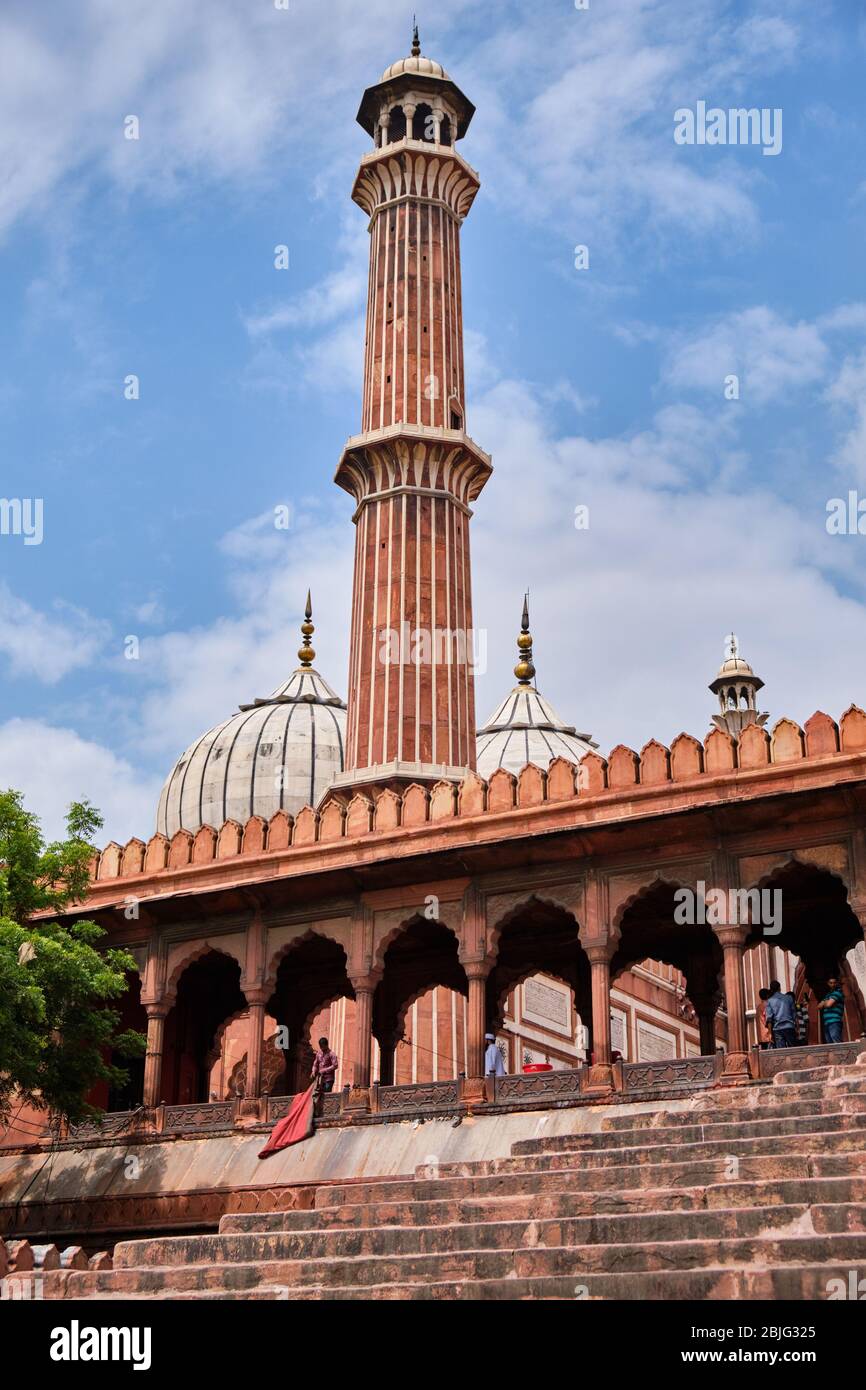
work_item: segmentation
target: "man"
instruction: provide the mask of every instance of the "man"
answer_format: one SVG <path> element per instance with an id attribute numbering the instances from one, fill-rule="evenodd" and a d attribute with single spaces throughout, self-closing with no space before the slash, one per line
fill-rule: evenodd
<path id="1" fill-rule="evenodd" d="M 828 992 L 818 1005 L 823 1026 L 824 1043 L 838 1043 L 842 1041 L 842 1026 L 844 1014 L 844 995 L 837 977 L 830 977 L 827 982 Z"/>
<path id="2" fill-rule="evenodd" d="M 757 1033 L 758 1042 L 760 1050 L 766 1050 L 772 1048 L 772 1034 L 766 1018 L 765 1007 L 770 997 L 770 990 L 762 987 L 759 991 L 759 1003 L 756 1011 Z"/>
<path id="3" fill-rule="evenodd" d="M 764 1004 L 766 1022 L 772 1031 L 774 1049 L 796 1047 L 796 1032 L 794 999 L 791 993 L 782 993 L 780 982 L 775 980 L 770 982 L 770 996 Z"/>
<path id="4" fill-rule="evenodd" d="M 502 1052 L 496 1044 L 494 1035 L 488 1032 L 485 1036 L 486 1047 L 484 1061 L 484 1070 L 485 1076 L 505 1076 L 505 1067 Z"/>
<path id="5" fill-rule="evenodd" d="M 329 1043 L 327 1038 L 319 1038 L 319 1049 L 315 1054 L 311 1077 L 317 1083 L 316 1090 L 321 1093 L 330 1093 L 334 1089 L 336 1071 L 339 1064 L 339 1060 L 336 1054 L 329 1049 Z"/>

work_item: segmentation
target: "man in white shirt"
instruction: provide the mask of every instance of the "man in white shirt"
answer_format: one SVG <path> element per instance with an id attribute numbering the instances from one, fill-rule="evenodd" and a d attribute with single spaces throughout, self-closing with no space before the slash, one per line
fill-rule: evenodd
<path id="1" fill-rule="evenodd" d="M 485 1036 L 486 1045 L 484 1063 L 485 1076 L 505 1076 L 505 1066 L 501 1051 L 496 1044 L 494 1035 L 488 1032 Z"/>

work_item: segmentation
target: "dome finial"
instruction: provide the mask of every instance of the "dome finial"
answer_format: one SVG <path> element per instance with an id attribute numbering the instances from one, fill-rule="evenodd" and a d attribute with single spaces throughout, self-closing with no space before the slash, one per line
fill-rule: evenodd
<path id="1" fill-rule="evenodd" d="M 520 685 L 529 685 L 537 672 L 533 663 L 533 642 L 529 629 L 528 592 L 524 599 L 520 634 L 517 640 L 519 659 L 514 669 L 514 673 Z"/>
<path id="2" fill-rule="evenodd" d="M 308 589 L 305 611 L 305 620 L 301 626 L 303 642 L 298 654 L 302 669 L 311 669 L 316 654 L 310 643 L 310 639 L 315 630 L 314 626 L 311 620 L 312 616 L 311 594 Z"/>
<path id="3" fill-rule="evenodd" d="M 416 21 L 416 16 L 413 15 L 413 37 L 411 53 L 412 57 L 417 57 L 421 55 L 421 50 L 418 25 Z"/>
<path id="4" fill-rule="evenodd" d="M 739 655 L 739 646 L 737 636 L 732 632 L 727 635 L 725 653 L 726 659 L 736 659 Z"/>

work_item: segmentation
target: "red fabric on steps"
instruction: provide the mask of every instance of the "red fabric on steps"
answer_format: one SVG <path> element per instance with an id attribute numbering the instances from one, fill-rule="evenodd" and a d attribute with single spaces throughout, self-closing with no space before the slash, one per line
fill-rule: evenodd
<path id="1" fill-rule="evenodd" d="M 315 1085 L 311 1085 L 307 1091 L 295 1097 L 286 1116 L 277 1122 L 264 1149 L 259 1154 L 260 1159 L 309 1138 L 314 1132 L 314 1095 Z"/>

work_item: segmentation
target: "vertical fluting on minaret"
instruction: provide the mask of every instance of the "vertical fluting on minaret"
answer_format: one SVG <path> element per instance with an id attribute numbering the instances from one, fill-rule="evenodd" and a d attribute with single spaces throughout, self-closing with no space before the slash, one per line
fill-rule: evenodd
<path id="1" fill-rule="evenodd" d="M 478 644 L 473 630 L 468 526 L 473 502 L 491 473 L 490 460 L 466 434 L 459 230 L 479 187 L 478 177 L 453 147 L 466 131 L 474 109 L 439 65 L 421 55 L 416 35 L 412 55 L 393 64 L 363 99 L 358 120 L 373 138 L 375 148 L 362 159 L 352 196 L 369 216 L 370 253 L 361 434 L 349 440 L 335 480 L 355 497 L 356 548 L 354 573 L 345 784 L 455 776 L 475 763 L 474 655 Z"/>

